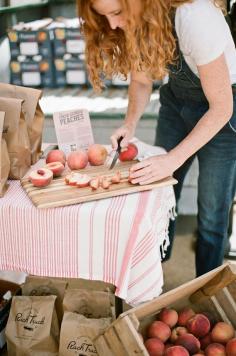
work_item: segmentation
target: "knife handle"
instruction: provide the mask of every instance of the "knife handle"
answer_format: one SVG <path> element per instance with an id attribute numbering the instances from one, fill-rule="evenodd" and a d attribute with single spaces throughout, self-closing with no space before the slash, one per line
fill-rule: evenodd
<path id="1" fill-rule="evenodd" d="M 117 141 L 118 146 L 117 150 L 120 152 L 121 148 L 121 144 L 120 146 L 122 140 L 123 140 L 124 137 L 122 135 Z"/>

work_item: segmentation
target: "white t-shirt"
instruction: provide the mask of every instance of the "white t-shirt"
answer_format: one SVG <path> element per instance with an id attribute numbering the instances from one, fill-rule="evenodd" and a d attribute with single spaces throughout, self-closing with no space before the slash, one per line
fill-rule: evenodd
<path id="1" fill-rule="evenodd" d="M 176 11 L 175 22 L 175 26 L 181 52 L 184 56 L 186 62 L 194 73 L 199 76 L 197 68 L 197 65 L 204 65 L 216 59 L 224 52 L 229 70 L 232 84 L 236 82 L 236 51 L 230 30 L 228 25 L 221 10 L 214 5 L 213 0 L 194 0 L 193 2 L 184 4 L 178 7 Z"/>

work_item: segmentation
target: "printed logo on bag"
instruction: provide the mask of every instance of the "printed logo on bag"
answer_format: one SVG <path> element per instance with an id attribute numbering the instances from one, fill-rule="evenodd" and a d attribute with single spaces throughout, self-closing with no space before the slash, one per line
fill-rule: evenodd
<path id="1" fill-rule="evenodd" d="M 39 315 L 39 311 L 33 308 L 27 308 L 22 312 L 18 312 L 15 317 L 15 322 L 19 324 L 17 325 L 22 325 L 23 329 L 29 331 L 33 331 L 39 327 L 40 326 L 44 326 L 45 322 L 45 316 Z"/>
<path id="2" fill-rule="evenodd" d="M 97 355 L 97 351 L 92 341 L 87 337 L 80 337 L 75 340 L 70 340 L 67 346 L 67 350 L 73 352 L 73 354 L 80 356 L 90 356 Z"/>

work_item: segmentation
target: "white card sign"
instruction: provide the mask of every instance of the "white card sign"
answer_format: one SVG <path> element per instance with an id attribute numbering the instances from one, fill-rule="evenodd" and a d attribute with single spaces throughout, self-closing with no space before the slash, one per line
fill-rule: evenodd
<path id="1" fill-rule="evenodd" d="M 82 149 L 86 150 L 94 141 L 92 129 L 89 114 L 86 109 L 78 110 L 73 110 L 59 112 L 55 112 L 53 115 L 54 124 L 57 138 L 57 142 L 59 147 L 66 155 L 70 152 L 75 150 Z"/>

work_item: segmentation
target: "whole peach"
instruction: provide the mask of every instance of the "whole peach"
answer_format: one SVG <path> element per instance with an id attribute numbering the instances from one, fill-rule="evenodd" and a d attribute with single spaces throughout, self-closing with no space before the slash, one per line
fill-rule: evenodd
<path id="1" fill-rule="evenodd" d="M 178 325 L 182 326 L 186 326 L 187 321 L 196 314 L 195 313 L 193 310 L 194 309 L 189 308 L 185 308 L 180 311 L 179 310 L 178 317 Z"/>
<path id="2" fill-rule="evenodd" d="M 213 342 L 211 337 L 211 333 L 208 333 L 208 334 L 204 336 L 204 337 L 200 339 L 200 342 L 202 350 L 205 350 L 207 346 Z"/>
<path id="3" fill-rule="evenodd" d="M 156 338 L 150 338 L 146 340 L 144 344 L 150 356 L 162 356 L 164 352 L 164 343 L 160 340 Z"/>
<path id="4" fill-rule="evenodd" d="M 229 340 L 226 345 L 226 352 L 227 356 L 236 356 L 236 338 L 232 338 L 234 339 Z"/>
<path id="5" fill-rule="evenodd" d="M 187 333 L 189 334 L 184 334 L 178 337 L 175 344 L 178 345 L 182 346 L 188 350 L 191 355 L 199 351 L 200 349 L 200 342 L 194 335 Z"/>
<path id="6" fill-rule="evenodd" d="M 82 169 L 86 167 L 88 163 L 88 156 L 86 152 L 82 150 L 77 150 L 69 153 L 67 157 L 67 161 L 68 167 L 72 170 L 77 170 Z"/>
<path id="7" fill-rule="evenodd" d="M 217 322 L 217 320 L 214 315 L 211 315 L 213 314 L 207 311 L 203 311 L 203 312 L 200 313 L 204 315 L 208 318 L 209 322 L 210 320 L 211 330 Z"/>
<path id="8" fill-rule="evenodd" d="M 213 342 L 226 343 L 235 336 L 235 332 L 233 326 L 225 322 L 218 322 L 214 327 L 211 332 L 211 337 L 213 341 Z"/>
<path id="9" fill-rule="evenodd" d="M 179 336 L 184 334 L 188 333 L 188 332 L 187 328 L 182 326 L 178 326 L 178 327 L 173 328 L 171 332 L 170 340 L 171 342 L 175 342 Z"/>
<path id="10" fill-rule="evenodd" d="M 120 161 L 128 161 L 132 160 L 136 157 L 138 153 L 138 149 L 136 145 L 132 143 L 129 143 L 126 149 L 122 150 L 119 156 Z"/>
<path id="11" fill-rule="evenodd" d="M 147 333 L 150 338 L 157 338 L 164 342 L 166 342 L 169 338 L 171 334 L 171 330 L 169 326 L 161 321 L 154 321 L 149 327 Z"/>
<path id="12" fill-rule="evenodd" d="M 198 337 L 202 337 L 209 333 L 210 329 L 210 323 L 208 319 L 205 315 L 201 314 L 197 314 L 187 321 L 187 325 L 186 325 L 189 332 Z"/>
<path id="13" fill-rule="evenodd" d="M 226 354 L 225 347 L 221 344 L 217 343 L 213 343 L 209 345 L 208 346 L 205 350 L 205 355 L 208 356 L 226 356 Z"/>
<path id="14" fill-rule="evenodd" d="M 98 166 L 104 164 L 105 161 L 107 157 L 108 153 L 105 147 L 100 144 L 92 144 L 88 149 L 88 159 L 91 165 Z"/>
<path id="15" fill-rule="evenodd" d="M 161 311 L 158 315 L 158 320 L 162 321 L 168 325 L 171 328 L 175 326 L 178 320 L 178 314 L 176 310 L 172 309 L 165 308 L 161 310 Z"/>
<path id="16" fill-rule="evenodd" d="M 171 347 L 166 350 L 165 349 L 164 356 L 189 356 L 189 353 L 184 347 L 180 346 L 173 346 Z"/>
<path id="17" fill-rule="evenodd" d="M 47 155 L 46 159 L 46 163 L 59 162 L 61 162 L 65 167 L 66 158 L 65 154 L 62 150 L 56 149 L 55 150 L 51 150 Z"/>

